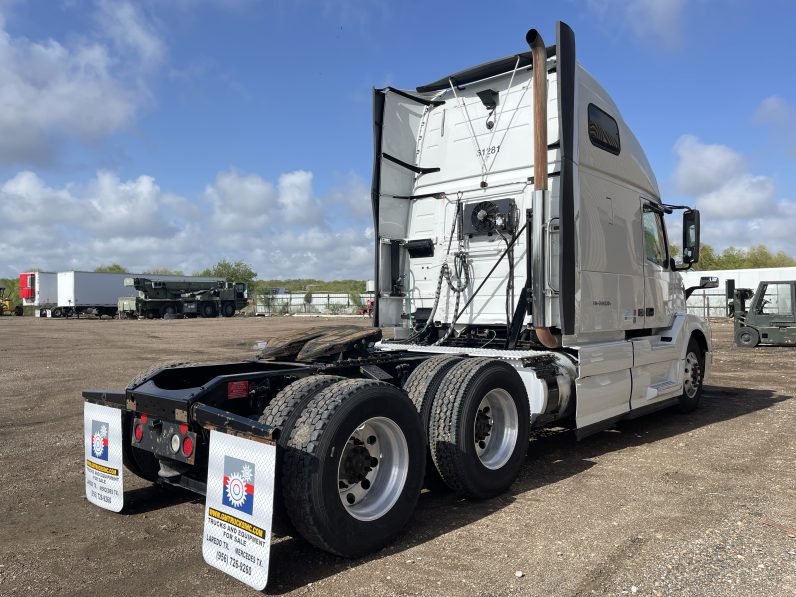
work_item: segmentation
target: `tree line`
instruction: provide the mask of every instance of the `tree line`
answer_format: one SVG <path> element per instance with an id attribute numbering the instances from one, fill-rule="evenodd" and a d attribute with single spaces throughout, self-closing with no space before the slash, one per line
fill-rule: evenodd
<path id="1" fill-rule="evenodd" d="M 699 262 L 694 265 L 694 269 L 701 271 L 735 269 L 750 269 L 784 267 L 791 267 L 796 266 L 796 260 L 782 251 L 773 253 L 763 245 L 754 246 L 748 249 L 742 249 L 731 246 L 718 253 L 711 245 L 703 244 L 700 248 Z"/>

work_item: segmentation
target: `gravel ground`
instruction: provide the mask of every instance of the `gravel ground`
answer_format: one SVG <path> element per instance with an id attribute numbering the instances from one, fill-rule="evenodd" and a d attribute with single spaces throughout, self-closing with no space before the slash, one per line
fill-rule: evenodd
<path id="1" fill-rule="evenodd" d="M 421 595 L 796 595 L 796 417 L 794 348 L 737 349 L 731 342 L 731 325 L 714 322 L 715 369 L 700 410 L 688 415 L 666 410 L 577 442 L 569 431 L 546 431 L 533 439 L 520 477 L 505 496 L 478 503 L 426 492 L 409 527 L 394 545 L 365 559 L 349 561 L 329 556 L 294 538 L 276 539 L 271 549 L 270 594 Z M 92 506 L 84 499 L 82 457 L 82 388 L 121 388 L 137 373 L 158 361 L 250 358 L 254 341 L 320 322 L 297 318 L 161 321 L 42 320 L 30 318 L 0 319 L 0 594 L 248 594 L 250 589 L 204 564 L 201 554 L 202 501 L 189 494 L 167 492 L 127 475 L 129 511 L 119 516 Z"/>

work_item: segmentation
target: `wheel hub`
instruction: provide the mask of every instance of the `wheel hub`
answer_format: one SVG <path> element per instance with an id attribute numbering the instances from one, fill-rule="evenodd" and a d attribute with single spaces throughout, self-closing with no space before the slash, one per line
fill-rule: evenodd
<path id="1" fill-rule="evenodd" d="M 476 455 L 485 467 L 494 470 L 503 466 L 511 457 L 517 442 L 519 424 L 518 413 L 511 396 L 507 391 L 501 388 L 496 388 L 487 392 L 478 406 L 473 423 L 473 437 Z"/>
<path id="2" fill-rule="evenodd" d="M 697 357 L 693 353 L 689 353 L 686 358 L 685 368 L 684 387 L 686 395 L 692 398 L 695 396 L 699 388 L 701 381 L 701 366 Z"/>
<path id="3" fill-rule="evenodd" d="M 378 461 L 359 440 L 352 438 L 349 442 L 343 457 L 341 465 L 343 481 L 348 485 L 357 484 L 364 480 L 368 474 L 372 471 L 372 467 L 377 466 Z"/>
<path id="4" fill-rule="evenodd" d="M 342 452 L 338 467 L 337 483 L 340 499 L 350 515 L 359 520 L 368 521 L 381 517 L 394 505 L 398 498 L 405 482 L 409 465 L 409 452 L 405 437 L 399 426 L 393 420 L 382 417 L 374 417 L 366 421 L 352 432 Z"/>
<path id="5" fill-rule="evenodd" d="M 490 435 L 493 423 L 493 421 L 488 414 L 490 409 L 488 405 L 477 412 L 474 427 L 474 431 L 475 441 L 480 444 Z"/>

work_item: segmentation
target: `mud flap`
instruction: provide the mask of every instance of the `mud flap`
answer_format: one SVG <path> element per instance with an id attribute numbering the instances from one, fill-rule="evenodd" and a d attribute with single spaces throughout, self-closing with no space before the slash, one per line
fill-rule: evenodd
<path id="1" fill-rule="evenodd" d="M 102 508 L 120 513 L 124 505 L 123 476 L 122 414 L 119 409 L 92 403 L 84 402 L 85 491 L 87 499 L 92 503 Z"/>
<path id="2" fill-rule="evenodd" d="M 276 450 L 275 446 L 212 430 L 210 434 L 207 486 L 203 544 L 203 557 L 208 564 L 258 590 L 263 590 L 267 585 L 272 521 Z"/>

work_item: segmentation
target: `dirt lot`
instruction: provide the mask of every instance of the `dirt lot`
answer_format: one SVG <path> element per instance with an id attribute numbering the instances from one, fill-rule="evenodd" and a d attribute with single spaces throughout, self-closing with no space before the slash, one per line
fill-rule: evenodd
<path id="1" fill-rule="evenodd" d="M 736 349 L 731 343 L 731 326 L 714 323 L 715 369 L 701 409 L 689 416 L 666 410 L 576 443 L 570 432 L 548 432 L 532 440 L 522 475 L 503 498 L 470 503 L 448 495 L 423 494 L 414 519 L 397 543 L 367 559 L 348 561 L 329 556 L 292 537 L 273 542 L 268 592 L 279 594 L 360 595 L 416 594 L 431 595 L 498 595 L 673 594 L 794 595 L 796 587 L 796 348 Z M 204 564 L 201 553 L 203 502 L 190 495 L 163 491 L 127 475 L 129 513 L 116 515 L 91 506 L 83 496 L 81 389 L 123 387 L 132 376 L 156 361 L 240 359 L 254 355 L 250 345 L 288 329 L 319 323 L 298 318 L 172 321 L 63 321 L 3 317 L 0 330 L 0 594 L 249 594 L 243 585 Z"/>

